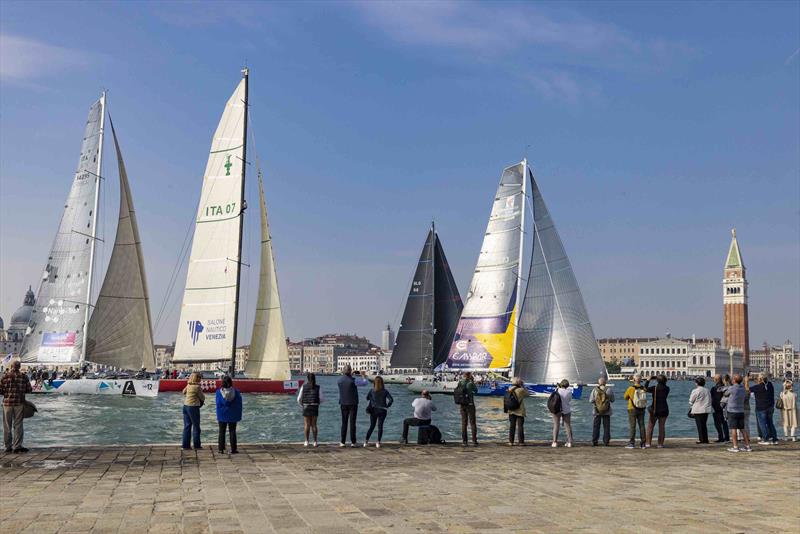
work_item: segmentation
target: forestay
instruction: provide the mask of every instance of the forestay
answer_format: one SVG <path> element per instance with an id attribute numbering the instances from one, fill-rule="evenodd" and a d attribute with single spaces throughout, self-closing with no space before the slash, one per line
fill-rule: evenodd
<path id="1" fill-rule="evenodd" d="M 513 356 L 517 310 L 517 294 L 523 209 L 523 174 L 526 164 L 522 162 L 505 169 L 502 174 L 493 205 L 486 232 L 465 304 L 446 363 L 446 368 L 461 370 L 483 370 L 504 371 L 510 368 Z"/>
<path id="2" fill-rule="evenodd" d="M 87 313 L 90 303 L 91 257 L 96 225 L 95 202 L 99 186 L 101 138 L 105 101 L 103 97 L 91 106 L 87 120 L 78 164 L 70 191 L 65 203 L 61 220 L 44 269 L 27 333 L 20 352 L 22 361 L 60 364 L 78 362 L 82 354 Z"/>
<path id="3" fill-rule="evenodd" d="M 176 340 L 174 362 L 201 361 L 216 361 L 230 359 L 233 353 L 237 297 L 237 275 L 240 258 L 240 217 L 242 213 L 242 169 L 244 157 L 245 100 L 246 80 L 243 78 L 228 101 L 213 138 L 203 182 Z"/>

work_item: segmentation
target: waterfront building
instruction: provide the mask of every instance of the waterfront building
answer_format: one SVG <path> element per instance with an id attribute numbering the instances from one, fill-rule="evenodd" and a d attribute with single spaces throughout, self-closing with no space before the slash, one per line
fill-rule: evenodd
<path id="1" fill-rule="evenodd" d="M 356 372 L 364 371 L 368 374 L 377 374 L 377 372 L 380 368 L 380 353 L 376 352 L 375 353 L 359 354 L 349 354 L 339 356 L 337 360 L 337 372 L 341 373 L 346 365 L 350 365 L 353 371 Z"/>
<path id="2" fill-rule="evenodd" d="M 386 326 L 382 333 L 381 348 L 384 352 L 393 350 L 395 342 L 395 334 L 391 327 L 391 326 L 388 322 Z"/>
<path id="3" fill-rule="evenodd" d="M 736 236 L 736 230 L 733 228 L 731 241 L 724 269 L 723 290 L 723 339 L 725 347 L 741 350 L 744 356 L 744 368 L 749 367 L 749 332 L 748 309 L 748 283 L 746 279 L 746 272 Z"/>
<path id="4" fill-rule="evenodd" d="M 597 340 L 601 355 L 605 362 L 621 365 L 627 359 L 632 359 L 638 366 L 640 350 L 640 344 L 657 340 L 659 338 L 653 337 L 644 337 L 630 338 L 626 337 L 624 338 L 602 338 Z"/>
<path id="5" fill-rule="evenodd" d="M 172 368 L 172 359 L 174 352 L 175 343 L 174 342 L 170 345 L 162 345 L 158 344 L 154 345 L 155 359 L 155 364 L 158 369 Z"/>
<path id="6" fill-rule="evenodd" d="M 2 319 L 0 319 L 0 352 L 4 358 L 8 353 L 18 354 L 20 350 L 35 304 L 35 295 L 30 286 L 24 297 L 23 304 L 12 315 L 7 329 L 4 330 L 4 325 Z"/>
<path id="7" fill-rule="evenodd" d="M 716 374 L 731 373 L 731 366 L 734 372 L 743 372 L 743 354 L 741 350 L 733 350 L 732 355 L 729 349 L 722 347 L 719 338 L 705 338 L 677 339 L 668 334 L 665 338 L 641 344 L 639 358 L 639 371 L 645 377 L 662 374 L 672 379 L 681 378 L 689 378 L 699 376 L 710 377 Z"/>
<path id="8" fill-rule="evenodd" d="M 641 376 L 648 377 L 654 375 L 663 374 L 669 378 L 685 378 L 687 374 L 687 356 L 690 345 L 688 341 L 673 338 L 668 333 L 666 337 L 653 341 L 642 343 L 639 350 L 639 365 Z"/>
<path id="9" fill-rule="evenodd" d="M 760 362 L 757 370 L 767 372 L 773 377 L 778 379 L 786 377 L 791 378 L 797 378 L 800 371 L 800 352 L 794 350 L 793 344 L 790 340 L 786 340 L 782 345 L 775 345 L 771 346 L 765 343 L 763 350 L 751 351 L 751 362 L 753 362 L 752 353 L 756 352 L 756 361 Z"/>
<path id="10" fill-rule="evenodd" d="M 300 342 L 287 341 L 288 347 L 290 369 L 297 373 L 305 373 L 309 372 L 329 374 L 335 373 L 344 367 L 338 364 L 339 358 L 343 356 L 366 355 L 381 356 L 381 350 L 366 338 L 352 334 L 328 334 L 314 338 L 307 338 Z M 377 359 L 375 365 L 380 364 Z"/>
<path id="11" fill-rule="evenodd" d="M 737 349 L 727 349 L 721 346 L 701 345 L 696 346 L 690 346 L 687 356 L 687 375 L 690 377 L 700 376 L 711 377 L 717 374 L 724 375 L 743 371 L 743 352 Z"/>

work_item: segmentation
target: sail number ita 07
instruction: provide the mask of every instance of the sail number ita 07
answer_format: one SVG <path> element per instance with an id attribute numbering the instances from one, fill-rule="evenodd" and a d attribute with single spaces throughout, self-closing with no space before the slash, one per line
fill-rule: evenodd
<path id="1" fill-rule="evenodd" d="M 235 202 L 224 205 L 213 205 L 205 207 L 205 217 L 211 217 L 223 215 L 236 214 L 236 202 Z"/>

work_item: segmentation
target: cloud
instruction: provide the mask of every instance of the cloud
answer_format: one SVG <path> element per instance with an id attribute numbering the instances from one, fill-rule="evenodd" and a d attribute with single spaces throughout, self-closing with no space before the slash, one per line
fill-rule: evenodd
<path id="1" fill-rule="evenodd" d="M 797 48 L 785 61 L 785 65 L 787 66 L 791 64 L 800 54 L 800 48 Z"/>
<path id="2" fill-rule="evenodd" d="M 80 50 L 56 46 L 32 39 L 8 34 L 0 34 L 0 80 L 4 82 L 19 83 L 26 84 L 65 70 L 82 70 L 87 68 L 94 62 L 94 55 Z"/>

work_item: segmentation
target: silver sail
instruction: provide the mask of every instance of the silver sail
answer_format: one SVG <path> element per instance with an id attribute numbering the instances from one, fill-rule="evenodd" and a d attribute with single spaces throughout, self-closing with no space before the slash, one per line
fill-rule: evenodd
<path id="1" fill-rule="evenodd" d="M 530 172 L 532 186 L 533 246 L 528 282 L 518 327 L 517 349 L 515 356 L 515 375 L 520 377 L 527 383 L 551 384 L 566 379 L 573 383 L 593 383 L 606 372 L 578 284 L 560 238 L 534 178 Z"/>
<path id="2" fill-rule="evenodd" d="M 150 370 L 155 369 L 149 300 L 138 226 L 126 170 L 114 128 L 111 123 L 119 170 L 120 194 L 119 218 L 113 250 L 96 306 L 89 323 L 86 359 L 91 362 L 127 369 L 137 369 L 142 366 Z"/>
<path id="3" fill-rule="evenodd" d="M 44 269 L 27 333 L 20 352 L 22 361 L 29 362 L 65 364 L 80 361 L 83 353 L 85 327 L 87 323 L 91 297 L 92 258 L 96 233 L 96 206 L 99 183 L 102 143 L 102 123 L 104 115 L 105 96 L 91 106 L 87 120 L 78 164 L 60 223 Z"/>

